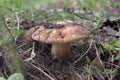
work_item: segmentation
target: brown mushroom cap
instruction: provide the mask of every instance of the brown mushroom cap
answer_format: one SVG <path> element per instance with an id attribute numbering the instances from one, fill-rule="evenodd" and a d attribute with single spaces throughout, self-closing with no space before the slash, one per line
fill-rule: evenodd
<path id="1" fill-rule="evenodd" d="M 24 34 L 23 39 L 24 42 L 28 42 L 32 40 L 31 35 L 40 27 L 38 26 L 36 27 L 34 27 L 30 29 Z"/>
<path id="2" fill-rule="evenodd" d="M 74 41 L 83 39 L 87 35 L 88 31 L 80 26 L 76 25 L 68 25 L 70 26 L 65 25 L 65 27 L 58 29 L 54 28 L 50 29 L 48 29 L 43 26 L 41 27 L 33 33 L 32 38 L 32 39 L 46 43 L 52 44 L 59 43 L 68 43 Z"/>
<path id="3" fill-rule="evenodd" d="M 33 40 L 39 41 L 39 38 L 41 37 L 39 37 L 43 30 L 44 31 L 45 30 L 44 26 L 39 26 L 39 28 L 31 35 Z"/>

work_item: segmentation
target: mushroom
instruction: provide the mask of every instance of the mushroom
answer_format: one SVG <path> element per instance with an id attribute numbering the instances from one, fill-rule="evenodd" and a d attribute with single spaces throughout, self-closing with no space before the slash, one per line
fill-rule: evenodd
<path id="1" fill-rule="evenodd" d="M 30 42 L 32 40 L 31 36 L 39 27 L 40 26 L 31 28 L 24 34 L 23 39 L 24 42 Z"/>
<path id="2" fill-rule="evenodd" d="M 37 33 L 39 31 L 40 32 L 45 29 L 45 28 L 41 26 L 36 26 L 38 27 L 34 27 L 30 29 L 24 34 L 23 39 L 24 42 L 31 42 L 33 40 L 32 37 L 33 33 L 36 32 L 37 29 Z M 35 43 L 33 43 L 33 46 L 31 54 L 29 58 L 25 59 L 25 61 L 29 61 L 33 59 L 36 55 L 36 53 L 34 51 L 34 47 Z M 43 43 L 42 46 L 42 50 L 44 46 L 44 45 Z"/>
<path id="3" fill-rule="evenodd" d="M 53 24 L 58 25 L 63 25 L 63 27 L 59 28 L 58 29 L 55 25 L 54 29 L 53 27 L 51 28 L 47 28 L 44 26 L 42 26 L 32 34 L 32 39 L 35 40 L 40 41 L 44 43 L 52 44 L 52 46 L 51 53 L 58 58 L 63 59 L 67 58 L 70 54 L 71 52 L 71 42 L 80 40 L 86 37 L 86 36 L 88 32 L 88 31 L 80 26 L 76 25 L 75 25 L 71 22 L 67 22 L 69 23 L 62 21 L 64 22 L 60 21 Z"/>

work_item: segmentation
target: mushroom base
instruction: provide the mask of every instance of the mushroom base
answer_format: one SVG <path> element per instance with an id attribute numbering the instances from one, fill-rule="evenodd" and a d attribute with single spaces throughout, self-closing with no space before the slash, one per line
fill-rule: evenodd
<path id="1" fill-rule="evenodd" d="M 70 43 L 66 43 L 62 44 L 63 43 L 59 44 L 53 44 L 52 46 L 52 50 L 51 51 L 53 55 L 54 56 L 61 59 L 66 59 L 68 56 L 69 58 L 69 56 L 71 52 L 71 47 Z"/>

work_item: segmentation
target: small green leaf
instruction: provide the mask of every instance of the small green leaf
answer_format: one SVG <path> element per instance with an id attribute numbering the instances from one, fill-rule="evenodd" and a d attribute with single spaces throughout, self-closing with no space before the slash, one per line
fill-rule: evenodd
<path id="1" fill-rule="evenodd" d="M 113 72 L 112 69 L 106 69 L 103 71 L 107 74 L 111 74 Z"/>
<path id="2" fill-rule="evenodd" d="M 79 0 L 77 0 L 77 4 L 78 4 L 80 9 L 83 9 L 83 6 L 81 1 Z"/>
<path id="3" fill-rule="evenodd" d="M 120 48 L 120 41 L 116 41 L 114 45 L 115 46 Z"/>
<path id="4" fill-rule="evenodd" d="M 75 49 L 79 52 L 81 52 L 82 50 L 86 50 L 88 47 L 87 48 L 87 43 L 84 43 L 82 44 Z"/>
<path id="5" fill-rule="evenodd" d="M 115 47 L 114 49 L 118 51 L 120 51 L 120 48 Z"/>
<path id="6" fill-rule="evenodd" d="M 106 18 L 105 16 L 104 16 L 99 19 L 95 21 L 97 22 L 95 22 L 91 20 L 88 21 L 89 24 L 93 26 L 93 29 L 95 29 L 99 27 L 103 22 Z M 97 18 L 97 17 L 96 16 L 96 18 Z"/>
<path id="7" fill-rule="evenodd" d="M 0 5 L 6 7 L 10 8 L 17 9 L 21 8 L 22 4 L 22 1 L 24 0 L 0 0 Z"/>
<path id="8" fill-rule="evenodd" d="M 12 34 L 14 37 L 21 34 L 25 33 L 27 30 L 22 30 L 14 29 L 12 32 Z"/>
<path id="9" fill-rule="evenodd" d="M 115 41 L 116 41 L 116 39 L 114 35 L 110 35 L 109 38 L 110 40 Z"/>
<path id="10" fill-rule="evenodd" d="M 0 80 L 6 80 L 2 77 L 0 77 Z"/>
<path id="11" fill-rule="evenodd" d="M 73 20 L 73 15 L 68 13 L 62 13 L 61 16 L 64 20 Z"/>
<path id="12" fill-rule="evenodd" d="M 99 73 L 102 72 L 102 71 L 95 66 L 90 66 L 90 69 L 94 71 Z"/>
<path id="13" fill-rule="evenodd" d="M 103 48 L 109 50 L 113 50 L 114 48 L 112 45 L 108 44 L 104 43 L 106 44 L 102 44 Z"/>
<path id="14" fill-rule="evenodd" d="M 114 18 L 110 21 L 119 21 L 120 19 L 120 17 L 116 17 L 118 18 Z"/>
<path id="15" fill-rule="evenodd" d="M 97 7 L 98 7 L 96 2 L 94 0 L 94 2 L 91 0 L 86 0 L 86 3 L 88 8 L 92 8 L 97 9 Z"/>
<path id="16" fill-rule="evenodd" d="M 27 20 L 31 21 L 32 19 L 32 15 L 27 13 L 23 15 L 25 16 Z"/>
<path id="17" fill-rule="evenodd" d="M 68 5 L 68 2 L 66 1 L 65 2 L 64 0 L 63 5 L 65 9 Z"/>
<path id="18" fill-rule="evenodd" d="M 120 54 L 118 54 L 115 58 L 115 60 L 120 60 Z"/>
<path id="19" fill-rule="evenodd" d="M 8 79 L 9 80 L 24 80 L 24 76 L 20 73 L 15 73 L 11 75 Z"/>
<path id="20" fill-rule="evenodd" d="M 78 13 L 80 12 L 76 13 L 76 17 L 77 16 L 84 19 L 85 17 L 85 19 L 89 19 L 89 18 L 88 14 L 84 13 Z"/>
<path id="21" fill-rule="evenodd" d="M 16 2 L 16 6 L 17 8 L 21 8 L 22 6 L 22 4 L 23 0 L 17 0 Z"/>
<path id="22" fill-rule="evenodd" d="M 86 61 L 89 62 L 91 61 L 89 57 L 87 56 L 85 56 Z"/>
<path id="23" fill-rule="evenodd" d="M 98 1 L 100 4 L 104 4 L 105 2 L 105 0 L 98 0 Z"/>

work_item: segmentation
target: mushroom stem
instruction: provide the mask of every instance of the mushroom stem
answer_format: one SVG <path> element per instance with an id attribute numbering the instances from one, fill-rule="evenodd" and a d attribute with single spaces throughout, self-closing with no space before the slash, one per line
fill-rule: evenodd
<path id="1" fill-rule="evenodd" d="M 65 59 L 66 58 L 70 55 L 71 51 L 71 47 L 70 43 L 61 43 L 57 44 L 53 44 L 52 47 L 51 51 L 54 56 L 61 59 Z"/>

